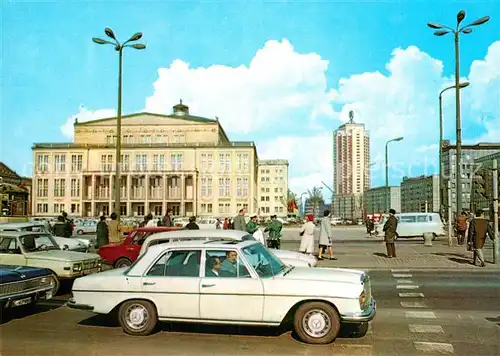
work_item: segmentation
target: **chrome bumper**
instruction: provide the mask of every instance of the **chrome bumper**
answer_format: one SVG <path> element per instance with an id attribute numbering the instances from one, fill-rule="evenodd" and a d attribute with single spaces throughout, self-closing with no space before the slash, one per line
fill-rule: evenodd
<path id="1" fill-rule="evenodd" d="M 376 302 L 374 298 L 371 298 L 371 301 L 369 307 L 365 310 L 361 312 L 356 313 L 342 314 L 341 317 L 342 322 L 347 323 L 359 323 L 368 322 L 372 320 L 375 316 L 376 312 Z"/>
<path id="2" fill-rule="evenodd" d="M 67 306 L 70 308 L 74 309 L 91 311 L 95 308 L 94 307 L 89 305 L 84 304 L 80 304 L 76 303 L 74 299 L 71 298 L 67 303 Z"/>

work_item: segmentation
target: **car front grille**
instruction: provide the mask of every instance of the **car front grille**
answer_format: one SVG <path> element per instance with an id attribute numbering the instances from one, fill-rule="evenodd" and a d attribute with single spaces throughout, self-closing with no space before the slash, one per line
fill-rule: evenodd
<path id="1" fill-rule="evenodd" d="M 96 268 L 99 266 L 99 260 L 93 260 L 91 261 L 87 261 L 83 262 L 82 266 L 83 270 L 88 270 Z"/>
<path id="2" fill-rule="evenodd" d="M 36 290 L 41 288 L 50 286 L 50 283 L 52 279 L 51 275 L 50 276 L 42 277 L 35 278 L 28 280 L 15 282 L 4 284 L 0 286 L 0 296 L 6 296 L 18 293 L 24 292 L 28 292 L 32 290 Z M 42 283 L 42 278 L 46 278 L 46 283 Z"/>

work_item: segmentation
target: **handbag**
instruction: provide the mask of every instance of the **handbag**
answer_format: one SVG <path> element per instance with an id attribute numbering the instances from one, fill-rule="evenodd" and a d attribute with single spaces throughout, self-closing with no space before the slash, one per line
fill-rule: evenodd
<path id="1" fill-rule="evenodd" d="M 303 236 L 305 232 L 306 231 L 303 231 L 299 233 L 299 236 Z"/>

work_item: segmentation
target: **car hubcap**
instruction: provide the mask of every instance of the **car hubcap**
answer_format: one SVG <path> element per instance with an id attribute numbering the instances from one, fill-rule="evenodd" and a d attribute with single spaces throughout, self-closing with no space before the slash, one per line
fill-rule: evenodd
<path id="1" fill-rule="evenodd" d="M 149 316 L 148 312 L 144 306 L 138 304 L 134 304 L 127 309 L 126 316 L 126 322 L 129 327 L 135 330 L 142 329 L 146 324 L 148 322 Z"/>
<path id="2" fill-rule="evenodd" d="M 305 315 L 303 319 L 303 326 L 306 333 L 310 336 L 316 338 L 320 338 L 325 336 L 329 332 L 331 328 L 331 324 L 329 316 L 325 312 L 321 310 L 312 310 Z"/>
<path id="3" fill-rule="evenodd" d="M 126 267 L 130 265 L 131 264 L 125 261 L 123 262 L 122 262 L 117 266 L 121 268 L 122 267 Z"/>

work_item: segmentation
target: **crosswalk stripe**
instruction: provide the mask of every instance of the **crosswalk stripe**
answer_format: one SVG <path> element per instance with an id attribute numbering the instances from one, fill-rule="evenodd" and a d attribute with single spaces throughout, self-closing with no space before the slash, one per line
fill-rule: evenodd
<path id="1" fill-rule="evenodd" d="M 438 325 L 426 325 L 410 324 L 409 327 L 409 331 L 413 333 L 444 333 L 442 326 Z"/>
<path id="2" fill-rule="evenodd" d="M 413 276 L 412 274 L 404 273 L 394 273 L 391 275 L 395 278 L 412 278 Z"/>
<path id="3" fill-rule="evenodd" d="M 397 285 L 396 288 L 399 289 L 417 289 L 420 287 L 417 285 Z"/>
<path id="4" fill-rule="evenodd" d="M 424 294 L 422 293 L 404 292 L 400 293 L 399 292 L 399 297 L 404 298 L 423 298 L 424 296 Z"/>
<path id="5" fill-rule="evenodd" d="M 411 284 L 415 282 L 411 280 L 407 280 L 403 279 L 404 280 L 396 280 L 396 283 L 399 284 Z"/>
<path id="6" fill-rule="evenodd" d="M 417 350 L 417 351 L 425 353 L 433 353 L 448 354 L 452 354 L 454 353 L 454 349 L 452 344 L 446 343 L 424 342 L 414 342 L 414 345 Z"/>
<path id="7" fill-rule="evenodd" d="M 391 269 L 391 272 L 395 273 L 402 272 L 410 272 L 410 270 L 408 269 Z"/>
<path id="8" fill-rule="evenodd" d="M 426 303 L 418 301 L 412 301 L 408 302 L 400 302 L 401 306 L 404 308 L 427 308 L 427 307 Z"/>
<path id="9" fill-rule="evenodd" d="M 434 312 L 426 311 L 406 311 L 405 313 L 405 317 L 408 318 L 412 318 L 431 319 L 435 319 L 437 318 L 435 313 Z"/>

